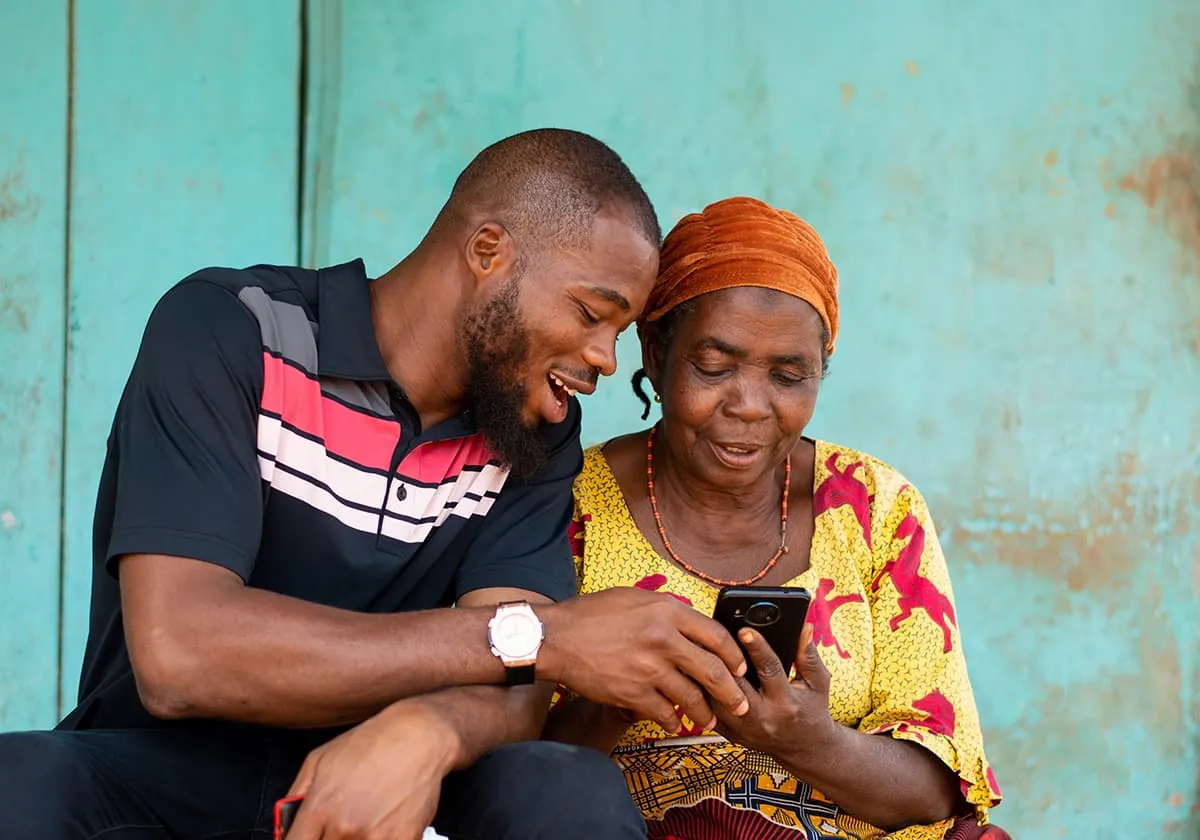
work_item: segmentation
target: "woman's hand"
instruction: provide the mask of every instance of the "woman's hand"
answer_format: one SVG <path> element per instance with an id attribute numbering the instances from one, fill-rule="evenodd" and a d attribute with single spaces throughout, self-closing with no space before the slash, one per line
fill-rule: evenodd
<path id="1" fill-rule="evenodd" d="M 749 711 L 739 718 L 717 704 L 718 731 L 731 741 L 795 765 L 797 756 L 819 755 L 823 747 L 833 742 L 841 728 L 831 717 L 828 710 L 830 675 L 812 641 L 812 627 L 807 623 L 802 632 L 795 661 L 796 680 L 788 681 L 788 672 L 760 633 L 748 628 L 741 630 L 739 636 L 759 676 L 760 688 L 756 690 L 742 679 L 742 687 L 750 701 Z"/>

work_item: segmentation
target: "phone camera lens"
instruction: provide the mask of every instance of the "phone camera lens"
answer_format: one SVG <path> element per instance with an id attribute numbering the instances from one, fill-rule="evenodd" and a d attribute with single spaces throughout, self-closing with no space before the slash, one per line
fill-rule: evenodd
<path id="1" fill-rule="evenodd" d="M 758 602 L 749 607 L 746 612 L 746 620 L 748 624 L 760 627 L 770 625 L 778 621 L 780 614 L 779 608 L 776 604 L 769 602 Z"/>

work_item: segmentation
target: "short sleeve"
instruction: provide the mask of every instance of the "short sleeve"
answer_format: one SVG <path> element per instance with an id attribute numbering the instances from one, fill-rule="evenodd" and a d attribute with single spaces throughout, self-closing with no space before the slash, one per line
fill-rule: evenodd
<path id="1" fill-rule="evenodd" d="M 516 588 L 538 593 L 559 602 L 576 594 L 576 580 L 568 531 L 573 511 L 572 484 L 582 468 L 583 459 L 580 441 L 580 410 L 577 400 L 571 399 L 567 420 L 548 431 L 550 463 L 543 475 L 531 480 L 506 484 L 471 544 L 455 578 L 456 599 L 471 591 L 488 588 Z"/>
<path id="2" fill-rule="evenodd" d="M 876 567 L 868 590 L 875 629 L 872 711 L 859 725 L 861 731 L 915 742 L 930 750 L 959 776 L 962 793 L 984 822 L 988 808 L 999 803 L 1001 794 L 983 748 L 982 731 L 962 649 L 950 577 L 932 520 L 921 495 L 909 484 L 899 494 L 882 528 L 888 539 L 874 551 Z"/>
<path id="3" fill-rule="evenodd" d="M 231 291 L 203 280 L 188 280 L 167 291 L 152 312 L 114 420 L 106 469 L 113 480 L 112 518 L 105 558 L 109 571 L 115 574 L 115 558 L 128 554 L 149 553 L 181 556 L 217 564 L 247 579 L 253 568 L 261 535 L 263 500 L 257 457 L 257 408 L 262 389 L 262 345 L 257 322 Z"/>

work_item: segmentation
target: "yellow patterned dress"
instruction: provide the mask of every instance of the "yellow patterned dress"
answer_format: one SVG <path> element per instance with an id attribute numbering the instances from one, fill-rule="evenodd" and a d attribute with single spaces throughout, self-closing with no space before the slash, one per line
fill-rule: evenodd
<path id="1" fill-rule="evenodd" d="M 984 752 L 981 730 L 960 641 L 949 576 L 935 530 L 921 495 L 897 471 L 868 455 L 817 440 L 813 511 L 815 519 L 809 568 L 788 583 L 814 593 L 809 613 L 814 641 L 831 675 L 830 710 L 835 721 L 866 733 L 883 733 L 924 745 L 959 775 L 964 796 L 974 806 L 981 824 L 1001 795 Z M 632 724 L 613 753 L 650 828 L 650 837 L 695 840 L 699 838 L 880 838 L 885 832 L 847 815 L 821 793 L 793 777 L 771 758 L 729 742 L 684 720 L 684 731 L 673 737 L 649 720 Z M 584 467 L 575 484 L 576 510 L 571 533 L 581 594 L 627 585 L 666 592 L 711 615 L 718 590 L 661 557 L 638 530 L 600 447 L 586 451 Z M 913 826 L 890 836 L 907 840 L 943 839 L 952 824 Z"/>

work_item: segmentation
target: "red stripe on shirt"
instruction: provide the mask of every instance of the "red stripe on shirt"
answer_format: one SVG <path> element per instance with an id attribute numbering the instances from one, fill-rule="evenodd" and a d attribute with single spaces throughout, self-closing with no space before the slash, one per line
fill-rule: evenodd
<path id="1" fill-rule="evenodd" d="M 398 473 L 424 483 L 436 483 L 459 474 L 465 468 L 478 468 L 487 464 L 494 457 L 482 434 L 476 434 L 465 438 L 430 442 L 422 444 L 412 451 L 401 463 Z"/>
<path id="2" fill-rule="evenodd" d="M 277 357 L 264 352 L 264 385 L 261 406 L 263 411 L 280 416 L 283 422 L 304 433 L 320 439 L 330 453 L 367 467 L 387 471 L 400 436 L 400 423 L 357 411 L 323 395 L 319 383 Z"/>

